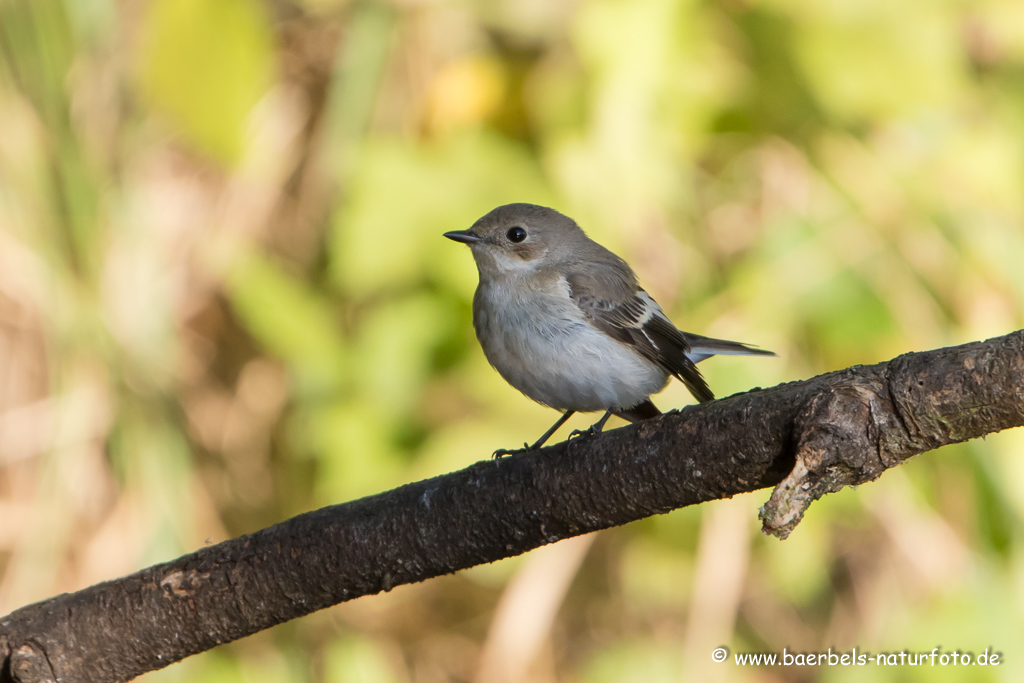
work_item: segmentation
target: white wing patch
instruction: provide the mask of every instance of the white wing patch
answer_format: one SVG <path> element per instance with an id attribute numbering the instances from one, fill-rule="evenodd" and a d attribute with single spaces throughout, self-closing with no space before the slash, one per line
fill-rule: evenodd
<path id="1" fill-rule="evenodd" d="M 645 325 L 656 315 L 663 318 L 667 321 L 659 304 L 655 301 L 643 290 L 638 290 L 637 299 L 642 303 L 642 312 L 640 316 L 636 321 L 636 325 L 654 349 L 660 351 L 658 344 L 645 329 Z"/>
<path id="2" fill-rule="evenodd" d="M 636 297 L 642 302 L 643 308 L 643 312 L 641 316 L 637 321 L 638 326 L 642 326 L 649 322 L 654 315 L 658 315 L 667 320 L 659 304 L 655 301 L 643 290 L 639 290 Z"/>

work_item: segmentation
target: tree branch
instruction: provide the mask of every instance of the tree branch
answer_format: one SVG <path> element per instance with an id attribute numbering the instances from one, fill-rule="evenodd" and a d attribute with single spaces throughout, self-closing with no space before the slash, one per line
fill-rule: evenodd
<path id="1" fill-rule="evenodd" d="M 561 539 L 622 524 L 689 505 L 777 485 L 761 514 L 765 530 L 784 539 L 799 522 L 810 503 L 831 491 L 872 480 L 915 454 L 1024 424 L 1024 330 L 987 341 L 903 356 L 886 363 L 852 368 L 691 407 L 602 435 L 492 461 L 366 498 L 304 514 L 258 532 L 212 546 L 126 577 L 24 607 L 0 620 L 0 682 L 85 681 L 96 683 L 125 681 L 188 656 L 340 602 L 515 555 Z"/>

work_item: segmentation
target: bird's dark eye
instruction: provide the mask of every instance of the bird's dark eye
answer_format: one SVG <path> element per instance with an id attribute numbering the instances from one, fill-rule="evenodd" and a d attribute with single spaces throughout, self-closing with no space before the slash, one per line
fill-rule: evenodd
<path id="1" fill-rule="evenodd" d="M 508 230 L 506 235 L 509 240 L 514 243 L 519 243 L 526 239 L 527 233 L 525 229 L 519 226 L 514 226 Z"/>

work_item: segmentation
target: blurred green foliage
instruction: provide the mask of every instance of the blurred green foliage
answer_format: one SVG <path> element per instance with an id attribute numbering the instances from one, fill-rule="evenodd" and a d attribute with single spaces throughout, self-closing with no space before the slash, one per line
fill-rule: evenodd
<path id="1" fill-rule="evenodd" d="M 237 164 L 244 150 L 248 119 L 253 109 L 271 86 L 274 73 L 274 58 L 272 29 L 261 5 L 250 0 L 221 0 L 211 3 L 200 0 L 157 0 L 148 4 L 139 40 L 140 84 L 152 107 L 172 120 L 197 148 L 228 164 Z"/>
<path id="2" fill-rule="evenodd" d="M 470 302 L 477 275 L 467 250 L 440 238 L 506 201 L 554 205 L 634 265 L 646 287 L 686 330 L 756 343 L 779 352 L 780 360 L 715 359 L 701 366 L 718 396 L 1017 329 L 1024 311 L 1024 8 L 1017 0 L 950 2 L 866 0 L 649 0 L 380 2 L 369 0 L 0 0 L 0 614 L 63 590 L 73 590 L 309 510 L 454 469 L 538 435 L 555 415 L 515 393 L 487 365 L 472 334 Z M 1020 680 L 1024 635 L 1024 437 L 1017 431 L 926 455 L 870 485 L 821 500 L 783 544 L 756 534 L 760 493 L 686 510 L 325 611 L 149 675 L 155 681 L 354 681 Z M 747 669 L 711 663 L 710 650 L 725 643 L 732 651 L 997 649 L 1007 663 L 997 668 Z M 665 409 L 691 401 L 675 383 L 655 400 Z"/>

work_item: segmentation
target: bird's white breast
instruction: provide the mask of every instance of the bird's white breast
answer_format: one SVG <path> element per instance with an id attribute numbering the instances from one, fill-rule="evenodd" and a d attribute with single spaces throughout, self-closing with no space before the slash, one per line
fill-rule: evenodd
<path id="1" fill-rule="evenodd" d="M 569 287 L 564 278 L 537 284 L 536 279 L 507 277 L 478 286 L 474 311 L 474 324 L 478 338 L 489 361 L 510 384 L 534 400 L 560 410 L 590 411 L 632 407 L 663 388 L 669 379 L 667 373 L 625 344 L 610 337 L 589 323 L 570 296 Z"/>

